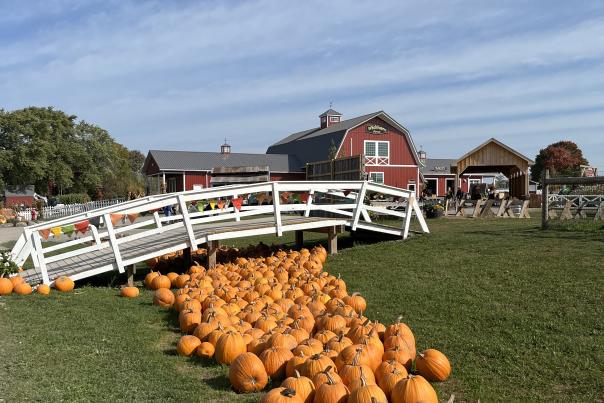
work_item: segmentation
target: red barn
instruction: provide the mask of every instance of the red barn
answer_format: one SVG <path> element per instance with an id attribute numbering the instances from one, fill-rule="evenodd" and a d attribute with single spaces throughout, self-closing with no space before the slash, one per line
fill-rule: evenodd
<path id="1" fill-rule="evenodd" d="M 419 180 L 419 161 L 415 146 L 408 130 L 383 111 L 376 112 L 342 121 L 342 115 L 334 110 L 330 109 L 324 113 L 320 115 L 320 127 L 314 128 L 292 134 L 273 144 L 267 150 L 267 154 L 281 154 L 292 155 L 302 163 L 328 160 L 335 154 L 338 158 L 359 155 L 363 155 L 365 170 L 369 180 L 401 188 L 416 190 Z"/>

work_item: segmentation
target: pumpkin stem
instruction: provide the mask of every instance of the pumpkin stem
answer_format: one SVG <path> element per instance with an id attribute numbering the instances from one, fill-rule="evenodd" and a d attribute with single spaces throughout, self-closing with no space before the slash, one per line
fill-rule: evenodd
<path id="1" fill-rule="evenodd" d="M 367 382 L 364 373 L 362 365 L 360 368 L 360 376 L 361 386 L 363 387 L 367 386 Z"/>
<path id="2" fill-rule="evenodd" d="M 300 378 L 301 375 L 300 374 L 298 370 L 297 369 L 293 372 L 295 372 L 295 376 L 296 378 Z"/>
<path id="3" fill-rule="evenodd" d="M 286 388 L 281 392 L 281 396 L 282 395 L 286 397 L 292 397 L 296 395 L 296 393 L 295 389 L 290 388 Z"/>
<path id="4" fill-rule="evenodd" d="M 399 315 L 396 320 L 397 325 L 398 324 L 402 322 L 401 321 L 403 317 L 403 315 Z"/>

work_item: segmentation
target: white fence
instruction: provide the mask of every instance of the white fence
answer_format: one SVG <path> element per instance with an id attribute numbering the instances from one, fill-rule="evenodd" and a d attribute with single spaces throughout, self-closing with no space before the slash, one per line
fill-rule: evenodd
<path id="1" fill-rule="evenodd" d="M 110 206 L 124 202 L 124 199 L 113 199 L 111 200 L 101 200 L 78 204 L 72 204 L 49 207 L 44 207 L 41 214 L 37 211 L 37 220 L 50 220 L 64 217 L 89 211 Z M 32 221 L 31 207 L 18 212 L 17 215 L 26 221 Z"/>

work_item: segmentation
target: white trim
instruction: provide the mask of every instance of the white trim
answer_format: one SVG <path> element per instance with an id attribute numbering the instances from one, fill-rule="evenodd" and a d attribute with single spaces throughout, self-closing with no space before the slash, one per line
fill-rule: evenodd
<path id="1" fill-rule="evenodd" d="M 371 171 L 369 172 L 368 173 L 368 179 L 370 179 L 372 174 L 381 174 L 382 176 L 382 182 L 378 182 L 373 180 L 370 180 L 370 182 L 380 184 L 384 184 L 385 182 L 385 173 L 382 171 Z"/>
<path id="2" fill-rule="evenodd" d="M 379 167 L 384 167 L 403 168 L 417 168 L 417 165 L 405 165 L 387 164 L 382 164 L 378 165 L 372 164 L 365 164 L 366 167 L 374 167 L 372 166 Z"/>

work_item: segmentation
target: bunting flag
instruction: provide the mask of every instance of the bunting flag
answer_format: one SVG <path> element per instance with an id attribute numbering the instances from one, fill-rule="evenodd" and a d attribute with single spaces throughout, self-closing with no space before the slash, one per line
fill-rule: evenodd
<path id="1" fill-rule="evenodd" d="M 101 217 L 99 216 L 95 217 L 94 217 L 89 220 L 88 224 L 91 225 L 95 226 L 97 228 L 101 227 L 100 226 L 101 221 Z"/>
<path id="2" fill-rule="evenodd" d="M 113 225 L 114 226 L 115 226 L 123 219 L 124 215 L 125 214 L 110 214 L 110 218 Z"/>
<path id="3" fill-rule="evenodd" d="M 350 195 L 351 190 L 343 190 L 344 195 L 347 196 L 348 196 L 349 193 Z"/>
<path id="4" fill-rule="evenodd" d="M 84 220 L 84 221 L 77 223 L 74 225 L 76 232 L 81 232 L 79 233 L 85 234 L 88 230 L 90 224 L 89 220 Z"/>
<path id="5" fill-rule="evenodd" d="M 235 210 L 240 211 L 242 206 L 243 198 L 239 197 L 240 198 L 235 198 L 231 199 L 231 203 Z"/>
<path id="6" fill-rule="evenodd" d="M 199 212 L 203 212 L 206 206 L 206 204 L 202 202 L 198 201 L 196 205 L 197 211 Z"/>
<path id="7" fill-rule="evenodd" d="M 300 196 L 300 200 L 304 203 L 306 203 L 308 200 L 309 194 L 305 192 L 306 193 L 301 193 Z"/>
<path id="8" fill-rule="evenodd" d="M 225 205 L 225 201 L 223 200 L 219 200 L 217 203 L 218 208 L 222 210 L 223 208 L 224 210 Z"/>
<path id="9" fill-rule="evenodd" d="M 137 213 L 130 213 L 132 214 L 128 214 L 127 217 L 130 222 L 130 223 L 134 223 L 134 222 L 138 217 L 139 214 Z"/>
<path id="10" fill-rule="evenodd" d="M 213 200 L 209 202 L 210 208 L 212 210 L 214 210 L 216 206 L 216 201 Z"/>
<path id="11" fill-rule="evenodd" d="M 44 230 L 39 230 L 39 234 L 41 235 L 44 240 L 48 240 L 51 230 L 49 229 L 42 229 Z"/>
<path id="12" fill-rule="evenodd" d="M 152 214 L 159 211 L 159 209 L 152 209 L 148 211 L 151 215 Z"/>
<path id="13" fill-rule="evenodd" d="M 73 234 L 75 230 L 74 225 L 72 224 L 64 226 L 61 229 L 64 234 L 71 237 Z"/>
<path id="14" fill-rule="evenodd" d="M 50 230 L 54 236 L 57 237 L 61 235 L 62 231 L 61 227 L 54 227 Z"/>
<path id="15" fill-rule="evenodd" d="M 300 196 L 298 194 L 294 193 L 292 196 L 292 199 L 294 203 L 299 203 L 300 201 Z"/>
<path id="16" fill-rule="evenodd" d="M 288 192 L 284 192 L 280 194 L 280 196 L 282 203 L 287 204 L 289 200 L 291 194 Z"/>

